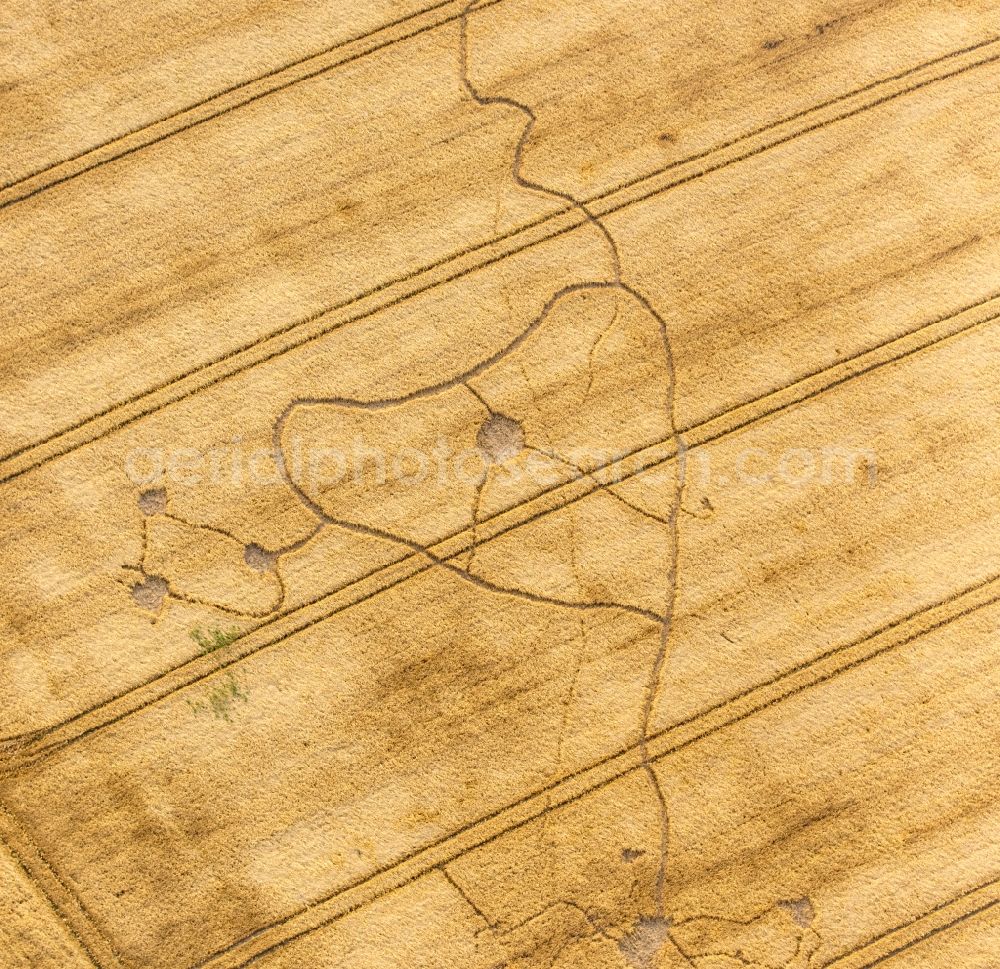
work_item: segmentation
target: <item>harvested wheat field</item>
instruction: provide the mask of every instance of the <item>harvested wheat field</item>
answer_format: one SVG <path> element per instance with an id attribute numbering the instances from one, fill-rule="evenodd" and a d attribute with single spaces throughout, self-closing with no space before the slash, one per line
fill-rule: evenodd
<path id="1" fill-rule="evenodd" d="M 1000 969 L 1000 3 L 996 0 L 698 0 L 478 0 L 323 2 L 316 0 L 0 0 L 0 969 Z"/>

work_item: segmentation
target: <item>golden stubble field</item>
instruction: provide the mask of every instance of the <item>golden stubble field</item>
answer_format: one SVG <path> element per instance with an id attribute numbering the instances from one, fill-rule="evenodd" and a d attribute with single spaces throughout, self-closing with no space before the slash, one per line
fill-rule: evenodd
<path id="1" fill-rule="evenodd" d="M 0 968 L 129 969 L 997 969 L 1000 946 L 1000 666 L 1000 465 L 996 459 L 1000 402 L 1000 9 L 995 0 L 680 4 L 650 0 L 371 1 L 348 8 L 306 0 L 6 2 L 0 34 Z"/>

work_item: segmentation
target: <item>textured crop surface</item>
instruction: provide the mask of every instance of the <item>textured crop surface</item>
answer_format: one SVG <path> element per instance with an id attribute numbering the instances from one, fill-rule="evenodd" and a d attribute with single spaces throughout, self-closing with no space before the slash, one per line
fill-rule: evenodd
<path id="1" fill-rule="evenodd" d="M 1000 945 L 1000 5 L 999 0 L 572 0 L 200 0 L 0 0 L 0 969 L 999 969 Z"/>

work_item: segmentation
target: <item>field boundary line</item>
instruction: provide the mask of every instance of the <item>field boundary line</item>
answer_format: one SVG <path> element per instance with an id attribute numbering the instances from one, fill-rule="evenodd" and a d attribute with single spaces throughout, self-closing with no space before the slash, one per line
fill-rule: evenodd
<path id="1" fill-rule="evenodd" d="M 325 927 L 410 884 L 466 854 L 644 768 L 638 742 L 546 786 L 415 851 L 405 857 L 223 948 L 189 969 L 240 969 L 304 936 Z M 873 634 L 843 645 L 650 736 L 650 756 L 657 762 L 877 658 L 1000 601 L 1000 576 L 994 576 L 957 594 L 885 625 Z M 8 808 L 0 804 L 0 837 L 80 945 L 99 969 L 124 969 L 125 962 L 100 930 L 80 899 L 58 875 Z M 971 915 L 941 917 L 941 926 L 914 938 L 894 929 L 881 938 L 823 968 L 828 969 L 866 969 Z M 874 961 L 847 961 L 860 953 L 875 954 Z"/>
<path id="2" fill-rule="evenodd" d="M 412 883 L 435 870 L 543 816 L 583 798 L 645 767 L 638 742 L 474 821 L 282 919 L 259 928 L 189 969 L 240 969 L 299 938 L 320 929 Z M 958 593 L 887 624 L 874 633 L 837 647 L 649 736 L 650 757 L 657 762 L 883 655 L 1000 602 L 1000 576 L 993 576 Z M 99 951 L 101 969 L 121 969 L 122 959 L 98 930 L 82 902 L 57 874 L 12 814 L 0 804 L 0 836 L 13 853 L 19 853 L 24 868 L 77 938 L 85 938 L 88 952 Z M 860 966 L 837 963 L 829 969 L 866 969 L 871 963 Z"/>

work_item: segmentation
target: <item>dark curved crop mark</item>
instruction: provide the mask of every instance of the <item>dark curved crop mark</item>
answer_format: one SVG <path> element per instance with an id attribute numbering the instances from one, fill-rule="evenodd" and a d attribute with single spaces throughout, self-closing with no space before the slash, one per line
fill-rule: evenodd
<path id="1" fill-rule="evenodd" d="M 507 241 L 555 221 L 572 209 L 568 208 L 530 221 L 485 243 L 468 246 L 445 257 L 289 323 L 252 342 L 221 355 L 115 403 L 64 428 L 5 454 L 0 460 L 6 462 L 164 390 L 212 368 L 244 355 L 263 343 L 289 333 L 340 310 L 472 254 Z M 514 246 L 510 250 L 394 298 L 379 307 L 338 322 L 178 394 L 167 401 L 146 407 L 85 439 L 39 459 L 0 478 L 0 484 L 17 479 L 81 447 L 100 440 L 169 405 L 180 402 L 230 378 L 323 337 L 333 331 L 392 308 L 408 300 L 486 268 L 543 243 L 573 232 L 583 223 L 556 228 L 543 237 Z M 624 181 L 589 200 L 588 207 L 598 201 L 610 201 L 613 196 L 690 163 L 698 161 L 814 113 L 952 59 L 995 44 L 1000 38 L 994 37 L 932 59 L 756 129 L 733 139 L 639 177 Z M 730 159 L 726 159 L 638 197 L 607 206 L 605 216 L 754 157 L 793 140 L 882 105 L 894 99 L 1000 59 L 991 57 L 924 81 L 837 116 L 812 125 Z M 504 0 L 488 0 L 492 5 Z"/>
<path id="2" fill-rule="evenodd" d="M 780 402 L 762 414 L 752 414 L 709 436 L 699 437 L 698 447 L 720 440 L 762 420 L 771 419 L 840 386 L 921 352 L 932 349 L 948 340 L 965 335 L 976 328 L 997 321 L 1000 316 L 994 315 L 883 360 L 878 360 L 790 400 Z M 163 672 L 158 673 L 70 717 L 42 729 L 0 739 L 0 747 L 14 751 L 39 742 L 56 731 L 72 724 L 191 665 L 193 661 L 188 661 Z M 305 622 L 275 639 L 262 644 L 231 662 L 238 662 L 301 633 L 346 609 L 354 607 L 426 571 L 427 566 L 356 600 Z M 213 674 L 217 670 L 209 670 L 160 696 L 149 699 L 133 708 L 41 752 L 44 755 L 116 723 L 170 696 L 174 692 Z M 888 348 L 923 330 L 984 305 L 999 297 L 994 295 L 963 307 L 954 314 L 937 318 L 900 337 L 885 341 L 858 353 L 858 358 Z M 750 403 L 761 404 L 802 383 L 842 369 L 857 358 L 853 357 L 827 368 L 817 370 Z M 299 607 L 274 617 L 274 622 L 375 577 L 384 568 L 378 568 L 339 588 L 323 593 Z M 543 508 L 524 519 L 504 526 L 492 537 L 498 537 L 581 500 L 585 495 L 574 496 L 550 509 Z M 689 435 L 715 421 L 738 412 L 744 405 L 736 405 L 727 411 L 713 416 L 706 421 L 683 428 L 681 434 Z M 623 474 L 623 481 L 675 458 L 669 455 L 654 463 Z M 463 533 L 463 529 L 443 537 L 442 543 L 456 539 Z M 635 457 L 645 448 L 622 456 L 622 462 Z M 490 521 L 497 520 L 517 507 L 498 512 Z M 385 568 L 393 568 L 410 556 L 405 556 Z M 267 627 L 267 623 L 247 631 L 246 635 Z M 559 491 L 562 486 L 555 486 L 540 497 Z"/>
<path id="3" fill-rule="evenodd" d="M 696 734 L 665 747 L 657 755 L 656 760 L 662 760 L 722 731 L 751 719 L 799 695 L 833 680 L 877 658 L 902 648 L 926 635 L 1000 602 L 999 596 L 971 605 L 808 682 L 763 701 L 744 712 Z M 656 733 L 649 739 L 659 740 L 704 720 L 711 715 L 780 683 L 822 661 L 844 653 L 895 630 L 1000 580 L 999 574 L 888 624 L 866 636 L 828 651 Z M 394 862 L 314 902 L 311 907 L 327 902 L 403 866 L 425 852 L 439 848 L 451 841 L 514 810 L 555 791 L 564 785 L 624 757 L 637 749 L 633 746 L 624 748 L 512 802 L 408 853 Z M 426 877 L 428 869 L 417 872 L 324 919 L 316 925 L 303 928 L 239 962 L 233 969 L 243 969 L 276 951 Z M 581 791 L 537 811 L 455 853 L 444 863 L 449 863 L 471 851 L 493 843 L 510 833 L 520 829 L 552 811 L 563 808 L 611 785 L 642 766 L 627 766 L 587 786 Z M 260 936 L 261 932 L 284 927 L 309 910 L 301 909 L 215 952 L 192 969 L 206 969 L 212 962 Z M 866 941 L 859 950 L 872 943 Z M 952 904 L 954 899 L 938 907 Z"/>

